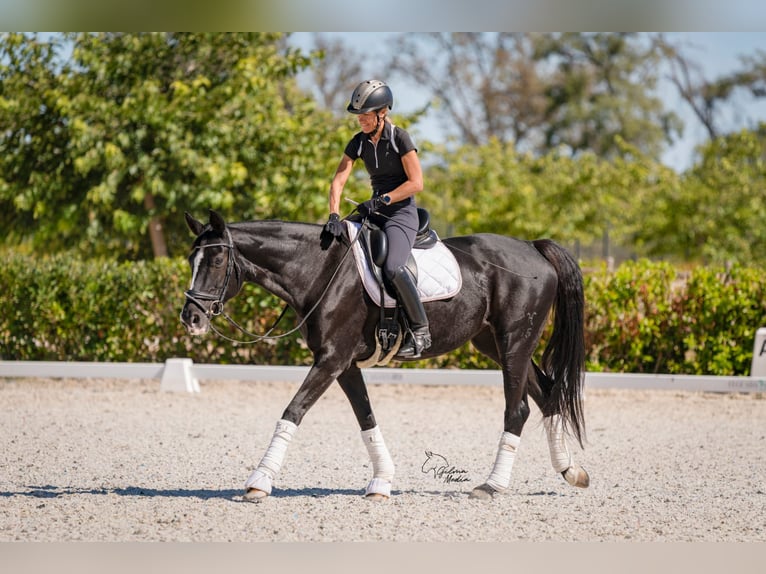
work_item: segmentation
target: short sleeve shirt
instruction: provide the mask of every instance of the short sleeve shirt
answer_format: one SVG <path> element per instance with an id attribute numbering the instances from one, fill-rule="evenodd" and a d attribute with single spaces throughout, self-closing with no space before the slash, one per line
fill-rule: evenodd
<path id="1" fill-rule="evenodd" d="M 380 139 L 376 145 L 372 143 L 367 135 L 362 132 L 357 133 L 348 144 L 344 153 L 353 160 L 362 159 L 369 174 L 374 195 L 380 195 L 392 191 L 408 179 L 400 157 L 413 150 L 418 151 L 406 130 L 395 126 L 389 122 L 386 122 Z"/>

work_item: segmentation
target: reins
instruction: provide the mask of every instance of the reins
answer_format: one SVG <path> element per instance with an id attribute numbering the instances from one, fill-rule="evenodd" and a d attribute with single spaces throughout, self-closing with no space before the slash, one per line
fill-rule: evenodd
<path id="1" fill-rule="evenodd" d="M 209 247 L 220 246 L 229 248 L 227 270 L 223 286 L 219 295 L 214 295 L 189 289 L 185 292 L 185 296 L 202 310 L 208 318 L 211 329 L 219 336 L 231 342 L 239 344 L 251 344 L 266 340 L 278 340 L 290 336 L 301 328 L 323 300 L 355 243 L 359 240 L 359 233 L 348 246 L 341 260 L 328 281 L 319 298 L 298 324 L 293 329 L 278 335 L 270 335 L 285 315 L 289 307 L 286 303 L 279 316 L 265 334 L 259 335 L 252 333 L 239 324 L 224 311 L 224 299 L 232 269 L 236 269 L 238 276 L 240 272 L 233 257 L 234 247 L 230 232 L 227 228 L 228 243 L 218 243 L 199 246 L 196 249 L 203 249 Z M 244 341 L 232 338 L 220 331 L 213 323 L 212 319 L 221 314 L 229 323 L 243 334 L 252 339 Z M 205 309 L 199 300 L 213 301 L 209 309 Z"/>

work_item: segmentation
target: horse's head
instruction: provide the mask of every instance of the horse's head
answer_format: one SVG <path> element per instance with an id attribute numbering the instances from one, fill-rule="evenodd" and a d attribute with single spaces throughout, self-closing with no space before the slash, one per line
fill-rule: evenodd
<path id="1" fill-rule="evenodd" d="M 233 240 L 224 220 L 217 212 L 211 210 L 209 224 L 204 224 L 187 213 L 185 215 L 188 226 L 196 236 L 189 259 L 192 275 L 190 288 L 185 292 L 186 300 L 181 313 L 181 320 L 191 335 L 203 335 L 210 329 L 210 318 L 223 312 L 223 304 L 236 294 L 240 288 L 239 271 L 236 267 Z"/>

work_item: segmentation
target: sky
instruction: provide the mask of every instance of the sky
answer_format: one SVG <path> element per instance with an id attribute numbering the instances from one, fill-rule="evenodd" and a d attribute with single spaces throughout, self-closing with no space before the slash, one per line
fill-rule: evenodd
<path id="1" fill-rule="evenodd" d="M 701 65 L 705 79 L 710 80 L 739 68 L 740 57 L 744 55 L 754 56 L 760 50 L 766 53 L 766 32 L 668 32 L 668 40 L 684 45 L 688 58 Z M 676 112 L 685 123 L 684 136 L 667 149 L 662 159 L 665 164 L 681 172 L 693 164 L 695 147 L 706 140 L 707 132 L 677 95 L 674 88 L 668 82 L 661 89 L 668 107 Z M 363 76 L 360 80 L 380 76 L 381 63 L 390 45 L 390 39 L 398 32 L 322 32 L 328 37 L 341 39 L 350 47 L 364 54 Z M 766 99 L 760 101 L 748 96 L 738 98 L 735 105 L 727 106 L 723 127 L 726 132 L 756 125 L 758 121 L 766 121 Z M 421 108 L 429 99 L 429 94 L 418 86 L 405 83 L 400 79 L 393 81 L 381 78 L 391 84 L 399 110 L 405 113 Z M 444 138 L 438 124 L 436 114 L 430 114 L 414 128 L 413 135 L 421 134 L 426 139 L 437 142 Z M 291 44 L 307 50 L 313 46 L 314 32 L 298 32 L 291 35 Z M 302 82 L 308 80 L 304 75 Z"/>

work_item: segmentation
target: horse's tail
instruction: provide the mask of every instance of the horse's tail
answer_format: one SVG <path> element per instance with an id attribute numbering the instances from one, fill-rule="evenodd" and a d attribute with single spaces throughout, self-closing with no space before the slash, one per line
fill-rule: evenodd
<path id="1" fill-rule="evenodd" d="M 584 379 L 585 348 L 584 331 L 584 292 L 582 274 L 580 267 L 568 251 L 550 239 L 541 239 L 533 242 L 534 246 L 554 268 L 558 277 L 557 293 L 553 308 L 554 318 L 553 330 L 542 356 L 542 370 L 554 383 L 549 400 L 556 406 L 551 410 L 562 415 L 564 426 L 578 441 L 582 447 L 585 436 L 585 428 L 582 403 Z"/>

